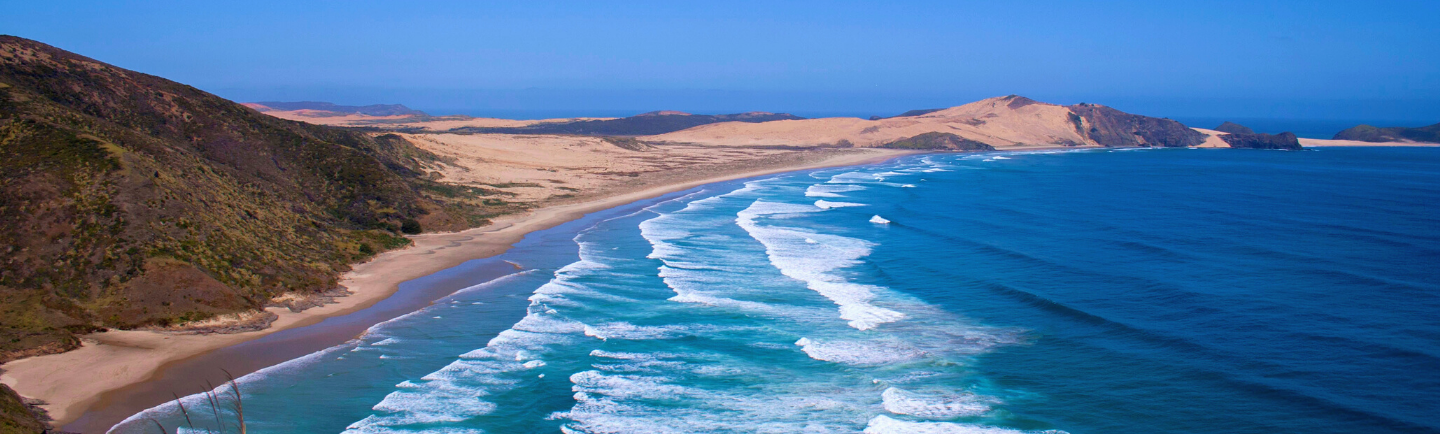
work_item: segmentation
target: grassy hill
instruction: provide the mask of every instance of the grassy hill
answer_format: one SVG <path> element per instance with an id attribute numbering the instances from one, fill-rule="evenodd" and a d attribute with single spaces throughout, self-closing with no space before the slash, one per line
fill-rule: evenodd
<path id="1" fill-rule="evenodd" d="M 6 253 L 0 267 L 0 362 L 24 356 L 68 350 L 79 344 L 74 335 L 103 328 L 125 328 L 167 324 L 260 307 L 282 291 L 329 291 L 349 264 L 409 243 L 401 233 L 430 229 L 459 229 L 484 223 L 486 215 L 507 210 L 483 204 L 479 190 L 428 181 L 427 168 L 437 157 L 394 135 L 374 135 L 277 119 L 186 85 L 115 67 L 27 39 L 0 35 L 0 221 L 0 248 Z"/>

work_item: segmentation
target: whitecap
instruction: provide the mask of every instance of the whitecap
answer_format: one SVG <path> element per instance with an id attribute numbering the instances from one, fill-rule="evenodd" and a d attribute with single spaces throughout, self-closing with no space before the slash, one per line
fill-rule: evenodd
<path id="1" fill-rule="evenodd" d="M 837 202 L 822 200 L 818 200 L 814 203 L 816 207 L 823 209 L 828 209 L 842 207 L 852 207 L 865 206 L 867 205 L 859 203 L 843 202 Z"/>
<path id="2" fill-rule="evenodd" d="M 879 415 L 870 420 L 863 433 L 868 434 L 1022 434 L 1027 432 L 1012 429 L 979 425 L 944 422 L 913 422 L 894 419 L 884 415 Z"/>
<path id="3" fill-rule="evenodd" d="M 959 417 L 976 416 L 983 414 L 991 410 L 990 399 L 971 394 L 923 395 L 890 386 L 882 394 L 883 408 L 892 413 L 931 419 L 951 419 Z"/>
<path id="4" fill-rule="evenodd" d="M 802 338 L 795 343 L 812 359 L 849 365 L 866 366 L 889 365 L 917 360 L 927 354 L 923 351 L 912 347 L 902 342 L 894 341 L 831 341 L 814 340 L 807 338 Z"/>

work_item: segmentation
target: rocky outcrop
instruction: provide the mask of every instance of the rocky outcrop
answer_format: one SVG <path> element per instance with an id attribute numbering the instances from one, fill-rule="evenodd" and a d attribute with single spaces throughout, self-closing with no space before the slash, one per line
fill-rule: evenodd
<path id="1" fill-rule="evenodd" d="M 1087 138 L 1102 146 L 1111 147 L 1189 147 L 1196 146 L 1204 142 L 1206 135 L 1173 120 L 1130 114 L 1105 106 L 1082 103 L 1066 107 L 1079 118 L 1075 124 Z"/>
<path id="2" fill-rule="evenodd" d="M 952 133 L 930 132 L 884 144 L 880 147 L 895 149 L 936 150 L 977 151 L 991 151 L 996 149 L 992 146 L 984 143 L 963 138 Z"/>
<path id="3" fill-rule="evenodd" d="M 1277 135 L 1258 133 L 1247 134 L 1243 133 L 1222 134 L 1219 138 L 1233 148 L 1260 149 L 1298 150 L 1303 149 L 1298 140 L 1297 136 L 1289 132 L 1285 132 Z"/>
<path id="4" fill-rule="evenodd" d="M 1212 129 L 1212 130 L 1234 134 L 1256 134 L 1251 128 L 1231 122 L 1227 121 Z"/>
<path id="5" fill-rule="evenodd" d="M 1405 141 L 1433 143 L 1440 143 L 1440 123 L 1419 128 L 1395 127 L 1380 128 L 1368 125 L 1361 125 L 1347 129 L 1336 134 L 1332 139 L 1339 140 L 1349 140 L 1369 142 L 1401 142 Z"/>

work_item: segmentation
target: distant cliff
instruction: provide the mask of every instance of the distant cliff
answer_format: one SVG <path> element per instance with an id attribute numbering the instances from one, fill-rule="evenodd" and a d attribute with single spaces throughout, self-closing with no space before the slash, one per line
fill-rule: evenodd
<path id="1" fill-rule="evenodd" d="M 484 210 L 467 199 L 466 189 L 426 180 L 427 168 L 438 158 L 395 135 L 371 136 L 343 129 L 311 125 L 274 118 L 186 85 L 115 67 L 27 39 L 0 35 L 0 222 L 0 248 L 6 253 L 0 267 L 0 362 L 23 356 L 66 350 L 79 344 L 74 334 L 110 327 L 125 328 L 172 323 L 263 306 L 281 291 L 325 291 L 336 287 L 338 274 L 357 261 L 409 242 L 400 233 L 428 229 L 459 229 L 482 223 Z"/>
<path id="2" fill-rule="evenodd" d="M 1369 142 L 1394 142 L 1407 141 L 1433 143 L 1440 143 L 1440 123 L 1419 128 L 1394 127 L 1380 128 L 1368 125 L 1360 125 L 1337 133 L 1332 139 L 1339 140 L 1351 140 Z"/>
<path id="3" fill-rule="evenodd" d="M 1174 120 L 1149 117 L 1126 113 L 1110 107 L 1083 103 L 1067 107 L 1079 118 L 1072 119 L 1077 128 L 1082 128 L 1084 136 L 1103 146 L 1110 147 L 1189 147 L 1196 146 L 1204 142 L 1206 136 Z M 1082 121 L 1090 127 L 1083 129 Z"/>

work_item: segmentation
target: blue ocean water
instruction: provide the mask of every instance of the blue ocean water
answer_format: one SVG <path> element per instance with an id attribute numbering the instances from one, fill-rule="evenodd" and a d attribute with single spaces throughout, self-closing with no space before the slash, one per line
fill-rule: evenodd
<path id="1" fill-rule="evenodd" d="M 1146 150 L 918 155 L 876 165 L 809 171 L 707 186 L 603 212 L 532 236 L 498 260 L 514 260 L 526 270 L 459 291 L 428 308 L 376 326 L 354 341 L 241 378 L 246 422 L 252 432 L 641 433 L 737 432 L 998 433 L 1034 432 L 1109 433 L 1438 432 L 1440 424 L 1440 149 L 1326 149 L 1300 152 L 1228 150 Z M 170 427 L 188 425 L 174 404 L 143 412 L 115 429 L 116 433 L 154 430 L 150 417 Z M 202 398 L 185 398 L 197 433 L 217 428 Z"/>

